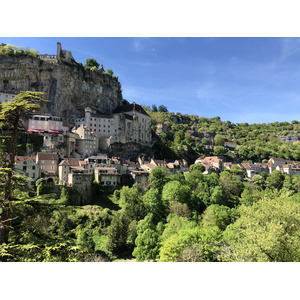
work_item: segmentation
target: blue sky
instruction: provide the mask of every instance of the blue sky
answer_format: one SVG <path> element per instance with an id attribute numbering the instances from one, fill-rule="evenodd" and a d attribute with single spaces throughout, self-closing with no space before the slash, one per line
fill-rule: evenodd
<path id="1" fill-rule="evenodd" d="M 169 111 L 208 117 L 220 116 L 223 121 L 229 120 L 235 123 L 266 123 L 278 121 L 300 120 L 300 38 L 238 38 L 190 38 L 186 37 L 180 38 L 124 38 L 93 38 L 83 37 L 65 38 L 61 37 L 33 38 L 6 38 L 0 38 L 0 42 L 36 49 L 42 54 L 56 54 L 56 42 L 60 40 L 63 49 L 72 51 L 75 60 L 84 64 L 87 58 L 94 58 L 107 69 L 111 68 L 122 83 L 123 97 L 129 101 L 150 106 L 154 104 L 167 106 Z"/>

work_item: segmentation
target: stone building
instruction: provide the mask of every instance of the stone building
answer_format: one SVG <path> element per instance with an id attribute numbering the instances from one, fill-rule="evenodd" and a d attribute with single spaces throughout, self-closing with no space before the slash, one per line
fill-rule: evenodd
<path id="1" fill-rule="evenodd" d="M 113 166 L 103 166 L 101 167 L 96 167 L 95 170 L 95 180 L 104 186 L 115 186 L 119 184 L 120 182 L 120 175 L 118 169 Z"/>
<path id="2" fill-rule="evenodd" d="M 99 140 L 97 135 L 89 128 L 87 127 L 82 124 L 78 127 L 75 126 L 72 130 L 73 133 L 77 133 L 78 134 L 78 138 L 76 139 L 76 143 L 75 148 L 76 152 L 80 154 L 82 158 L 83 157 L 86 157 L 90 155 L 95 154 L 98 150 L 98 144 Z"/>
<path id="3" fill-rule="evenodd" d="M 132 104 L 124 105 L 116 109 L 114 113 L 110 115 L 96 114 L 92 114 L 93 111 L 89 107 L 85 108 L 85 113 L 84 117 L 78 118 L 75 119 L 75 125 L 78 126 L 82 125 L 89 127 L 92 131 L 96 133 L 99 139 L 99 146 L 100 150 L 107 150 L 111 144 L 117 143 L 121 143 L 123 144 L 131 142 L 147 146 L 151 146 L 151 118 L 140 105 L 134 103 Z"/>
<path id="4" fill-rule="evenodd" d="M 68 128 L 63 126 L 63 123 L 60 117 L 49 115 L 51 114 L 46 114 L 42 115 L 34 115 L 29 118 L 28 123 L 28 131 L 37 132 L 62 133 L 65 132 L 69 129 Z"/>
<path id="5" fill-rule="evenodd" d="M 13 93 L 9 93 L 4 91 L 0 91 L 0 103 L 4 103 L 11 102 L 13 98 L 17 97 L 15 96 L 17 95 Z"/>
<path id="6" fill-rule="evenodd" d="M 15 158 L 14 175 L 23 175 L 29 177 L 28 186 L 31 187 L 35 186 L 35 182 L 40 176 L 40 170 L 39 166 L 36 162 L 36 156 L 16 156 Z"/>
<path id="7" fill-rule="evenodd" d="M 55 176 L 55 178 L 58 174 L 58 160 L 59 158 L 57 153 L 52 153 L 38 152 L 36 158 L 36 164 L 39 166 L 40 170 L 42 176 Z"/>
<path id="8" fill-rule="evenodd" d="M 85 171 L 75 170 L 71 170 L 71 171 L 68 175 L 68 181 L 67 186 L 71 187 L 75 187 L 81 192 L 87 193 L 85 195 L 89 194 L 91 191 L 91 184 L 94 178 L 94 174 L 85 173 L 87 172 Z"/>

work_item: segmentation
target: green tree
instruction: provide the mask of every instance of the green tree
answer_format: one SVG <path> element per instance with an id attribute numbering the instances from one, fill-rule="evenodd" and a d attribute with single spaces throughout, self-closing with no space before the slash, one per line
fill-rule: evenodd
<path id="1" fill-rule="evenodd" d="M 168 171 L 165 167 L 157 167 L 152 170 L 150 175 L 149 178 L 150 183 L 152 188 L 157 189 L 161 192 L 165 184 L 168 180 L 167 176 L 168 174 L 169 176 Z"/>
<path id="2" fill-rule="evenodd" d="M 202 218 L 201 225 L 206 226 L 216 226 L 221 230 L 225 230 L 227 226 L 231 223 L 231 209 L 225 206 L 221 205 L 213 204 L 215 205 L 210 205 L 204 212 L 202 216 Z"/>
<path id="3" fill-rule="evenodd" d="M 28 119 L 29 115 L 39 109 L 39 103 L 44 100 L 41 97 L 43 93 L 26 91 L 19 94 L 10 102 L 2 103 L 0 109 L 0 126 L 5 134 L 1 139 L 5 141 L 6 149 L 2 152 L 0 173 L 1 179 L 4 183 L 1 192 L 2 195 L 0 204 L 2 209 L 0 221 L 0 244 L 8 242 L 8 238 L 10 214 L 10 203 L 12 199 L 12 190 L 14 178 L 13 171 L 17 147 L 17 142 L 20 129 L 23 128 L 23 122 Z"/>
<path id="4" fill-rule="evenodd" d="M 167 183 L 166 183 L 164 187 L 163 188 L 162 195 L 162 199 L 168 203 L 173 202 L 178 202 L 185 203 L 189 204 L 191 199 L 191 192 L 190 188 L 186 185 L 182 185 L 179 181 L 171 181 Z"/>
<path id="5" fill-rule="evenodd" d="M 223 249 L 223 261 L 230 261 L 271 262 L 296 262 L 300 261 L 300 206 L 299 202 L 291 201 L 288 194 L 284 193 L 279 196 L 275 193 L 271 193 L 249 207 L 242 205 L 239 210 L 240 216 L 234 224 L 229 225 L 224 233 L 224 240 L 226 244 Z"/>
<path id="6" fill-rule="evenodd" d="M 94 59 L 90 58 L 85 60 L 87 61 L 86 62 L 84 66 L 87 67 L 92 67 L 96 66 L 94 67 L 99 68 L 100 64 Z"/>
<path id="7" fill-rule="evenodd" d="M 276 170 L 274 170 L 268 177 L 266 180 L 266 182 L 270 188 L 275 189 L 281 189 L 283 185 L 284 177 L 280 171 Z"/>
<path id="8" fill-rule="evenodd" d="M 158 109 L 156 105 L 154 103 L 152 106 L 152 112 L 158 112 Z"/>
<path id="9" fill-rule="evenodd" d="M 215 146 L 214 149 L 213 155 L 216 156 L 223 156 L 225 154 L 224 147 L 222 146 Z"/>
<path id="10" fill-rule="evenodd" d="M 111 76 L 113 75 L 113 70 L 111 69 L 107 69 L 106 72 L 108 74 Z"/>
<path id="11" fill-rule="evenodd" d="M 253 176 L 252 179 L 254 183 L 255 184 L 261 187 L 263 187 L 265 184 L 265 179 L 263 178 L 264 177 L 258 174 L 257 174 Z"/>
<path id="12" fill-rule="evenodd" d="M 205 170 L 205 168 L 203 164 L 199 163 L 195 164 L 192 164 L 189 168 L 190 172 L 192 172 L 196 170 L 200 171 L 202 174 Z"/>
<path id="13" fill-rule="evenodd" d="M 125 213 L 123 212 L 117 212 L 113 218 L 110 226 L 108 227 L 107 232 L 107 250 L 113 254 L 119 254 L 127 250 L 127 244 L 128 232 L 129 220 Z"/>
<path id="14" fill-rule="evenodd" d="M 161 105 L 158 107 L 158 111 L 161 112 L 168 112 L 168 110 L 166 106 L 165 105 Z"/>
<path id="15" fill-rule="evenodd" d="M 216 135 L 214 138 L 214 141 L 215 145 L 219 146 L 223 146 L 225 141 L 225 139 L 223 135 L 217 134 Z"/>
<path id="16" fill-rule="evenodd" d="M 166 208 L 165 204 L 162 200 L 161 195 L 158 189 L 151 188 L 151 189 L 144 194 L 143 198 L 143 202 L 145 206 L 147 213 L 152 215 L 153 216 L 153 220 L 157 222 L 157 223 L 162 220 L 166 213 Z"/>

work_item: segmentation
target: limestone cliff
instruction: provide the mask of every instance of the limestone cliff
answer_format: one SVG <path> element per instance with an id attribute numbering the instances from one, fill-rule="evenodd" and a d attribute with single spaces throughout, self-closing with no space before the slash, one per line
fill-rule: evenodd
<path id="1" fill-rule="evenodd" d="M 63 118 L 65 125 L 72 126 L 74 117 L 79 116 L 84 112 L 84 108 L 88 106 L 97 113 L 109 113 L 122 103 L 122 99 L 121 85 L 116 78 L 110 76 L 97 71 L 92 71 L 83 67 L 75 62 L 70 63 L 59 60 L 56 62 L 48 62 L 41 59 L 27 56 L 21 57 L 15 57 L 0 55 L 0 91 L 4 91 L 12 93 L 18 93 L 25 90 L 44 92 L 46 97 L 49 101 L 44 111 Z"/>

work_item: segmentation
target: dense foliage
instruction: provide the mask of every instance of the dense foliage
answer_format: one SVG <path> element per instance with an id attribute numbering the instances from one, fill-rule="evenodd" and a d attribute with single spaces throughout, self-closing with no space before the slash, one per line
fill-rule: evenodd
<path id="1" fill-rule="evenodd" d="M 266 184 L 262 186 L 258 184 L 238 181 L 235 176 L 225 171 L 220 174 L 203 175 L 197 168 L 185 174 L 169 175 L 163 167 L 157 167 L 150 177 L 146 187 L 135 183 L 132 187 L 124 186 L 112 193 L 99 188 L 98 198 L 108 197 L 107 201 L 101 200 L 94 205 L 76 206 L 69 204 L 68 193 L 63 189 L 60 199 L 54 201 L 53 194 L 30 197 L 27 192 L 15 189 L 12 205 L 13 220 L 8 243 L 0 245 L 0 261 L 111 261 L 123 259 L 130 259 L 167 262 L 172 261 L 198 262 L 231 261 L 300 261 L 300 229 L 300 176 L 296 175 L 291 178 L 281 177 L 281 188 Z M 287 186 L 289 179 L 292 184 Z"/>
<path id="2" fill-rule="evenodd" d="M 152 123 L 152 131 L 155 137 L 156 141 L 154 148 L 156 156 L 162 158 L 185 158 L 192 164 L 198 156 L 205 155 L 211 155 L 222 156 L 228 161 L 245 161 L 252 162 L 268 160 L 271 157 L 278 157 L 290 160 L 300 161 L 300 142 L 296 141 L 292 143 L 285 142 L 280 138 L 297 136 L 300 129 L 300 125 L 299 121 L 285 122 L 280 122 L 256 124 L 241 123 L 235 124 L 229 121 L 225 122 L 221 121 L 219 117 L 210 118 L 200 117 L 193 115 L 182 115 L 178 113 L 175 115 L 167 110 L 158 110 L 155 104 L 150 108 L 144 107 L 151 117 Z M 238 146 L 234 151 L 224 146 L 224 142 L 235 142 Z M 155 134 L 158 123 L 163 125 L 163 130 L 160 134 Z"/>

